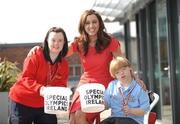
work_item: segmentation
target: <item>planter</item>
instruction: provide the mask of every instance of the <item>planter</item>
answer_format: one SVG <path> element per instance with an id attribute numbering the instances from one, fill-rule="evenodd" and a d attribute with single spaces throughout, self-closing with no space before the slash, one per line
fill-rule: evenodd
<path id="1" fill-rule="evenodd" d="M 8 124 L 8 110 L 9 112 L 8 107 L 9 103 L 8 102 L 8 92 L 0 92 L 0 123 L 3 124 Z"/>

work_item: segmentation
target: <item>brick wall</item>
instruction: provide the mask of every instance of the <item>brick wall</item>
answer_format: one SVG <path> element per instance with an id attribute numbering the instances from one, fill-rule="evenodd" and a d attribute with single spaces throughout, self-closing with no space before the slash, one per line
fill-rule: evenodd
<path id="1" fill-rule="evenodd" d="M 17 66 L 22 70 L 24 60 L 27 55 L 27 54 L 32 47 L 41 44 L 39 43 L 29 43 L 25 44 L 1 44 L 0 47 L 0 58 L 2 59 L 6 58 L 8 60 L 12 62 L 17 62 L 18 64 Z"/>
<path id="2" fill-rule="evenodd" d="M 31 48 L 35 46 L 40 45 L 40 43 L 26 43 L 24 44 L 1 44 L 0 47 L 0 57 L 1 59 L 6 58 L 6 59 L 11 61 L 13 62 L 17 62 L 18 64 L 18 66 L 21 70 L 23 65 L 24 60 Z M 80 64 L 80 60 L 78 55 L 76 54 L 72 55 L 72 56 L 67 58 L 69 65 L 76 65 Z"/>

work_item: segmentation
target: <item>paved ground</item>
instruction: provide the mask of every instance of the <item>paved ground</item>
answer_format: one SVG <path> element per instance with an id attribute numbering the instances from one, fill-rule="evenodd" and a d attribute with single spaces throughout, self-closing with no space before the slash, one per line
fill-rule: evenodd
<path id="1" fill-rule="evenodd" d="M 68 120 L 68 114 L 66 114 L 59 116 L 58 114 L 57 118 L 58 116 L 58 124 L 69 124 L 69 120 L 68 122 L 69 118 Z M 101 113 L 101 118 L 102 120 L 108 117 L 109 115 L 110 117 L 110 110 L 107 110 Z M 164 121 L 160 120 L 157 120 L 155 124 L 171 124 L 170 120 L 162 120 Z"/>
<path id="2" fill-rule="evenodd" d="M 64 115 L 59 116 L 61 115 L 57 115 L 58 120 L 58 124 L 69 124 L 69 120 L 68 117 L 70 115 L 66 114 L 62 114 Z"/>

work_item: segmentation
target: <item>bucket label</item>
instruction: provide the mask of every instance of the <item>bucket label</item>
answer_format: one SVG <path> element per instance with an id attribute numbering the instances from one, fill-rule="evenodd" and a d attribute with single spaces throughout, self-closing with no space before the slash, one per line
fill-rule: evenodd
<path id="1" fill-rule="evenodd" d="M 46 95 L 45 98 L 45 109 L 48 111 L 68 111 L 68 97 L 67 96 L 57 95 Z"/>
<path id="2" fill-rule="evenodd" d="M 97 89 L 88 89 L 87 91 L 86 89 L 86 94 L 84 96 L 84 100 L 86 101 L 86 105 L 97 104 L 103 104 L 104 102 L 103 97 L 104 97 L 103 93 L 104 95 L 104 91 Z"/>

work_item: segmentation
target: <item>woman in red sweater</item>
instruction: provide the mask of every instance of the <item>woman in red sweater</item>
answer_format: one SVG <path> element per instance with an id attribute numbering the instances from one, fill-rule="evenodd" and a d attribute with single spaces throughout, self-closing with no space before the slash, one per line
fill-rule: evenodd
<path id="1" fill-rule="evenodd" d="M 44 113 L 44 107 L 43 90 L 44 90 L 46 86 L 56 86 L 67 87 L 68 75 L 68 64 L 64 57 L 66 56 L 68 49 L 68 41 L 66 35 L 66 34 L 62 28 L 57 27 L 53 27 L 51 28 L 50 28 L 45 37 L 44 44 L 43 42 L 43 47 L 34 54 L 31 56 L 29 56 L 25 59 L 22 73 L 19 77 L 15 84 L 14 84 L 10 90 L 9 94 L 10 100 L 10 114 L 9 123 L 12 124 L 32 124 L 32 122 L 35 124 L 57 124 L 57 120 L 56 115 Z"/>

